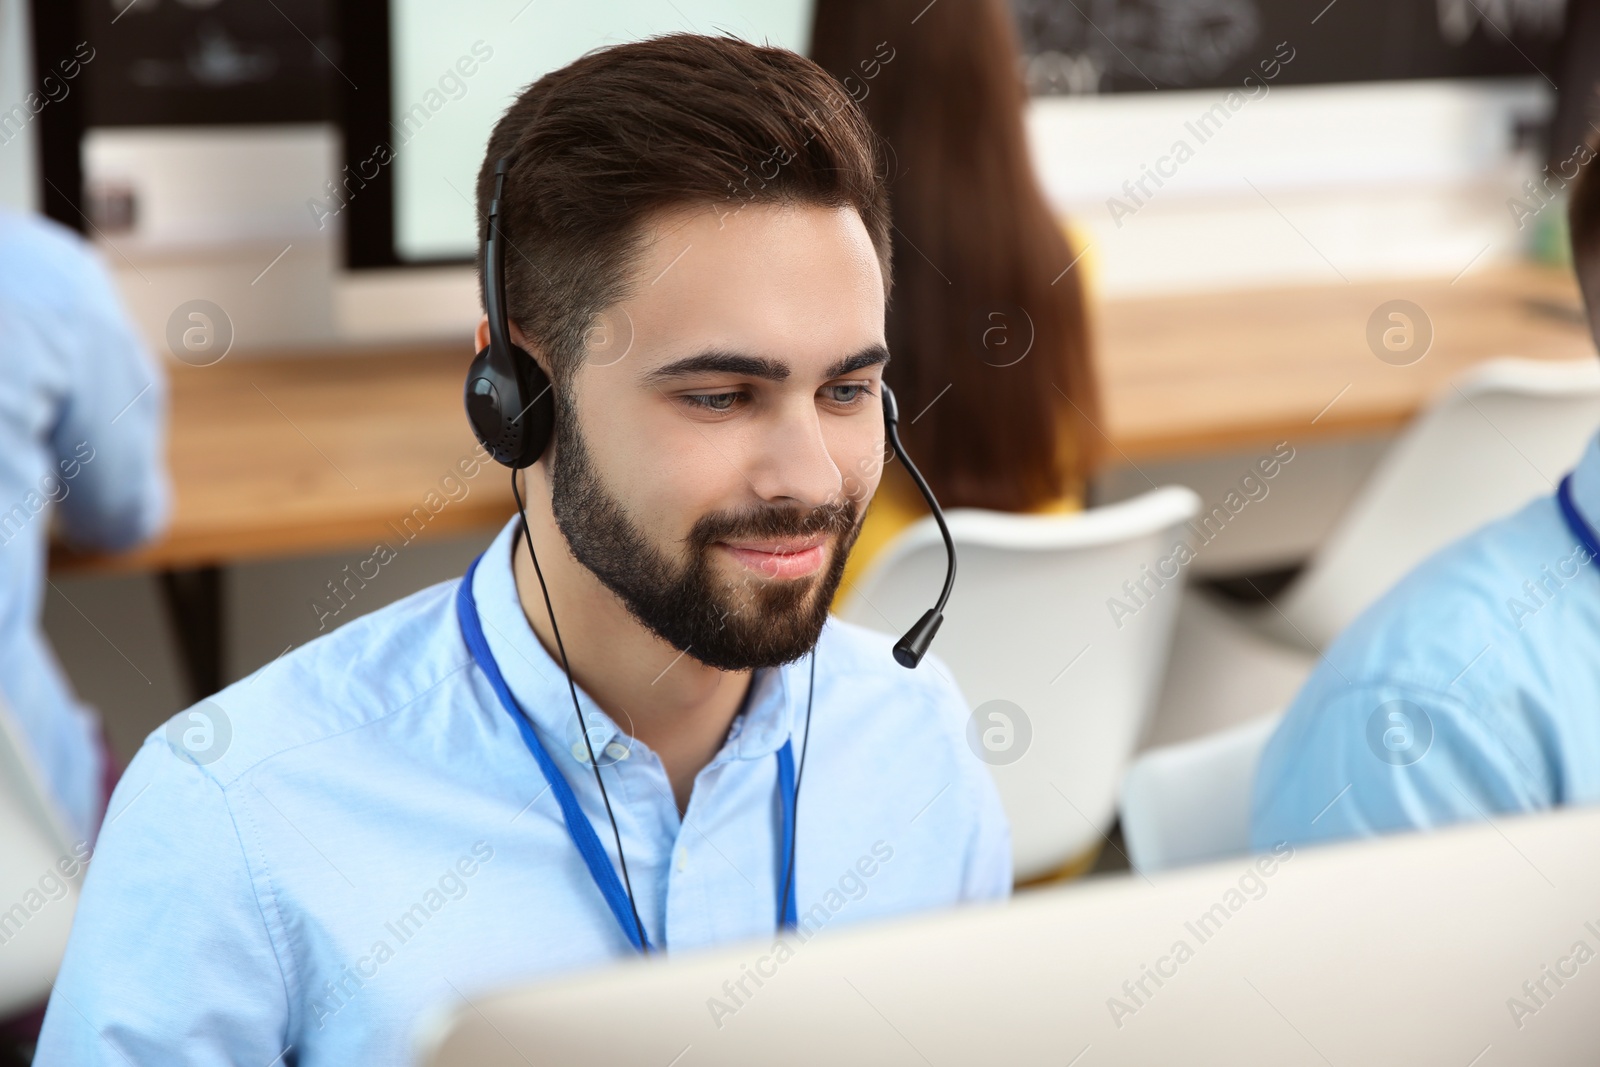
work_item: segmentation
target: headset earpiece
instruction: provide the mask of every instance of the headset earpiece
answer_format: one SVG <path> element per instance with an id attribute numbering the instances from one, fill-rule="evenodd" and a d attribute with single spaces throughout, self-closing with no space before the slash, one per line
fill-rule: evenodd
<path id="1" fill-rule="evenodd" d="M 476 355 L 468 373 L 464 395 L 468 419 L 476 436 L 496 461 L 515 470 L 535 463 L 548 447 L 553 434 L 555 416 L 554 395 L 548 375 L 528 352 L 511 342 L 507 311 L 505 266 L 505 237 L 502 227 L 501 205 L 506 174 L 516 160 L 507 156 L 496 164 L 494 192 L 484 227 L 483 254 L 485 311 L 489 327 L 490 343 Z"/>
<path id="2" fill-rule="evenodd" d="M 507 353 L 497 352 L 494 340 L 476 355 L 468 373 L 465 391 L 466 412 L 475 435 L 497 462 L 516 470 L 535 463 L 548 447 L 554 432 L 555 409 L 553 388 L 545 372 L 526 350 L 511 344 Z"/>

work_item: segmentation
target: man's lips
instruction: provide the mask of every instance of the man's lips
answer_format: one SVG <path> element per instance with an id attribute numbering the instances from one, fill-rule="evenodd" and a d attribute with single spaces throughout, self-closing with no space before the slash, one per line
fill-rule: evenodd
<path id="1" fill-rule="evenodd" d="M 745 567 L 767 578 L 790 579 L 808 576 L 821 568 L 825 557 L 826 535 L 818 534 L 803 538 L 787 538 L 730 542 L 716 542 L 717 546 L 725 550 Z"/>

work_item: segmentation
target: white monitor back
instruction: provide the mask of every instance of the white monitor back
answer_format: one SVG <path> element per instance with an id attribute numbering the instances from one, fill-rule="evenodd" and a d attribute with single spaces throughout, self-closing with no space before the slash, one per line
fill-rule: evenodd
<path id="1" fill-rule="evenodd" d="M 820 934 L 806 944 L 790 936 L 791 953 L 779 963 L 767 941 L 685 958 L 641 961 L 498 996 L 463 989 L 473 1002 L 424 1027 L 420 1055 L 432 1067 L 599 1065 L 984 1064 L 1096 1067 L 1161 1064 L 1208 1065 L 1547 1065 L 1593 1062 L 1600 1024 L 1600 810 L 1581 810 L 1289 853 L 1284 859 L 1241 858 L 1143 881 L 1138 875 L 1112 876 L 1027 895 L 1011 904 Z"/>

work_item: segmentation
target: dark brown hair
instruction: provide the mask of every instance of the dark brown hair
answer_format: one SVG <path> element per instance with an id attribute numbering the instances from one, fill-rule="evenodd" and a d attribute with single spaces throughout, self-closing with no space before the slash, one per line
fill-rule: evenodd
<path id="1" fill-rule="evenodd" d="M 1591 330 L 1600 344 L 1600 179 L 1596 179 L 1595 170 L 1600 161 L 1600 132 L 1591 136 L 1587 146 L 1589 160 L 1569 192 L 1568 223 L 1574 265 L 1586 305 Z"/>
<path id="2" fill-rule="evenodd" d="M 854 207 L 861 216 L 889 282 L 890 240 L 884 171 L 872 131 L 856 105 L 818 65 L 793 52 L 723 37 L 674 34 L 597 50 L 538 80 L 522 92 L 494 127 L 476 185 L 480 227 L 493 195 L 495 165 L 502 157 L 515 156 L 505 189 L 507 315 L 549 357 L 557 385 L 567 382 L 593 314 L 627 296 L 628 276 L 648 216 L 663 209 L 701 203 L 721 214 L 733 213 L 749 202 L 787 202 Z"/>
<path id="3" fill-rule="evenodd" d="M 889 149 L 897 289 L 889 310 L 887 340 L 894 359 L 885 373 L 901 405 L 901 434 L 944 505 L 1028 511 L 1082 485 L 1092 460 L 1096 405 L 1082 290 L 1072 251 L 1034 176 L 1026 143 L 1017 32 L 1006 0 L 817 0 L 811 53 L 858 100 Z M 1011 363 L 1032 336 L 1027 357 Z"/>

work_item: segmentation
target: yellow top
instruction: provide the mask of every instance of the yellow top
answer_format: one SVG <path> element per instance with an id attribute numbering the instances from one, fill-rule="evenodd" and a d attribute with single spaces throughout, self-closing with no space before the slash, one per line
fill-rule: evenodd
<path id="1" fill-rule="evenodd" d="M 885 469 L 883 481 L 869 505 L 857 540 L 846 564 L 841 582 L 833 602 L 835 612 L 853 594 L 855 586 L 870 564 L 892 540 L 913 523 L 929 513 L 925 503 L 908 477 L 896 465 Z M 1031 514 L 1068 514 L 1081 510 L 1083 502 L 1075 490 L 1036 510 Z M 898 472 L 892 478 L 890 471 Z"/>

